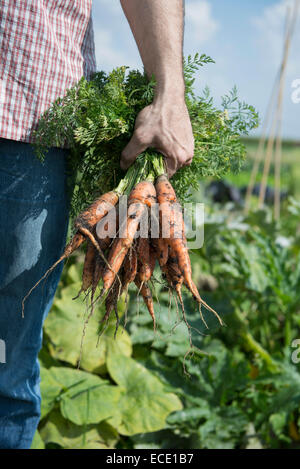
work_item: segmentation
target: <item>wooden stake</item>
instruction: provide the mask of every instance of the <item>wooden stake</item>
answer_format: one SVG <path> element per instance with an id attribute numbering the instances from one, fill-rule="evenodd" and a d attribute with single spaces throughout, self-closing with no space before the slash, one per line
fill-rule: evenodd
<path id="1" fill-rule="evenodd" d="M 279 83 L 279 78 L 280 76 L 279 71 L 274 83 L 272 93 L 268 105 L 266 115 L 264 122 L 261 136 L 259 140 L 259 144 L 254 158 L 254 162 L 249 182 L 245 199 L 245 205 L 244 212 L 246 216 L 249 213 L 251 201 L 255 183 L 261 162 L 263 161 L 264 151 L 265 144 L 267 139 L 267 132 L 270 119 L 275 103 L 275 98 L 277 91 Z"/>
<path id="2" fill-rule="evenodd" d="M 295 12 L 297 12 L 297 8 L 298 0 L 296 0 L 295 5 L 294 12 L 291 20 L 290 17 L 290 8 L 287 12 L 286 29 L 286 35 L 284 45 L 284 49 L 282 62 L 280 72 L 279 91 L 277 100 L 276 111 L 272 124 L 269 141 L 268 142 L 266 153 L 263 176 L 260 188 L 259 199 L 259 209 L 264 205 L 268 178 L 273 154 L 275 138 L 276 138 L 276 132 L 278 129 L 278 123 L 281 119 L 284 87 L 286 67 L 289 54 L 291 39 L 293 32 L 293 28 L 295 17 Z"/>
<path id="3" fill-rule="evenodd" d="M 275 160 L 275 181 L 274 204 L 274 216 L 276 220 L 280 220 L 280 203 L 281 205 L 280 197 L 281 179 L 280 181 L 281 171 L 282 147 L 282 138 L 281 134 L 282 130 L 282 106 L 281 106 L 279 119 L 278 124 L 278 132 L 276 141 Z M 300 0 L 296 0 L 295 2 L 293 14 L 291 22 L 291 26 L 290 38 L 293 35 L 298 16 L 298 13 L 300 4 Z"/>

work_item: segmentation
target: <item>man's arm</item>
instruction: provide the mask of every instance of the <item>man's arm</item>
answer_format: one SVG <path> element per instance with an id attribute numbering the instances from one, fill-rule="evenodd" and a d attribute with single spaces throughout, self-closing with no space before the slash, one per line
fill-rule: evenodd
<path id="1" fill-rule="evenodd" d="M 183 0 L 120 0 L 121 4 L 134 36 L 147 74 L 149 78 L 154 74 L 157 84 L 153 103 L 141 111 L 136 120 L 135 131 L 131 140 L 122 152 L 121 161 L 121 166 L 124 170 L 129 167 L 140 153 L 148 147 L 153 147 L 166 156 L 170 177 L 181 167 L 191 163 L 194 150 L 194 140 L 190 121 L 184 98 L 183 57 L 183 47 L 184 9 Z"/>

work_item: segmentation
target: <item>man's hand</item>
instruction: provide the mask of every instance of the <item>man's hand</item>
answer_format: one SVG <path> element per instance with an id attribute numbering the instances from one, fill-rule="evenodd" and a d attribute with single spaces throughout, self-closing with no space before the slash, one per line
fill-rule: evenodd
<path id="1" fill-rule="evenodd" d="M 159 98 L 141 111 L 136 119 L 135 130 L 131 140 L 122 152 L 121 161 L 121 165 L 122 169 L 126 169 L 133 163 L 137 156 L 149 147 L 155 148 L 166 157 L 169 177 L 172 177 L 175 172 L 182 167 L 191 164 L 194 151 L 194 139 L 189 115 L 183 98 L 176 99 L 172 96 Z"/>
<path id="2" fill-rule="evenodd" d="M 155 98 L 153 103 L 141 111 L 136 120 L 135 131 L 131 140 L 122 153 L 121 166 L 124 170 L 131 165 L 139 154 L 149 147 L 153 147 L 162 153 L 167 159 L 168 172 L 170 177 L 180 168 L 191 163 L 194 150 L 194 142 L 191 125 L 184 98 L 185 91 L 183 73 L 183 23 L 184 9 L 183 0 L 120 0 L 138 46 L 145 70 L 149 78 L 154 75 L 156 81 Z"/>

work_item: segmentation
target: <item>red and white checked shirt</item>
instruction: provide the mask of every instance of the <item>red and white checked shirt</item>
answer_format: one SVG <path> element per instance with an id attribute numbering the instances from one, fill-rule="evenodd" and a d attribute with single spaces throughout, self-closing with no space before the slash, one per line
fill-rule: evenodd
<path id="1" fill-rule="evenodd" d="M 71 87 L 84 75 L 88 78 L 90 74 L 96 70 L 93 29 L 91 14 L 92 0 L 0 0 L 0 137 L 19 141 L 32 142 L 31 134 L 37 123 L 40 116 L 51 104 L 58 97 L 63 97 L 67 89 Z"/>

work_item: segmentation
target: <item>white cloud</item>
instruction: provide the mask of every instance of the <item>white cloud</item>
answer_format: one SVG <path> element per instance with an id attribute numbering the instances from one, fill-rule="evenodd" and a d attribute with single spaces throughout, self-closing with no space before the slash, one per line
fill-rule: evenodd
<path id="1" fill-rule="evenodd" d="M 284 36 L 287 10 L 288 6 L 292 7 L 295 5 L 294 0 L 277 0 L 263 10 L 262 14 L 252 20 L 254 25 L 257 38 L 257 66 L 265 70 L 270 76 L 270 85 L 275 78 L 274 70 L 279 70 L 283 55 Z M 300 36 L 299 17 L 298 20 L 291 45 L 287 68 L 287 73 L 284 97 L 283 120 L 283 135 L 287 138 L 294 138 L 299 139 L 299 104 L 293 103 L 293 90 L 292 85 L 296 79 L 300 79 L 300 59 L 299 50 Z M 269 90 L 268 95 L 272 92 Z"/>
<path id="2" fill-rule="evenodd" d="M 96 55 L 96 59 L 98 67 L 101 65 L 101 69 L 105 69 L 108 70 L 112 68 L 116 65 L 121 65 L 122 61 L 122 54 L 119 53 L 117 48 L 114 47 L 112 39 L 112 31 L 104 30 L 101 26 L 100 28 L 95 25 L 94 26 L 95 45 Z"/>
<path id="3" fill-rule="evenodd" d="M 141 66 L 139 59 L 138 52 L 131 54 L 129 50 L 124 51 L 121 47 L 119 47 L 114 43 L 113 36 L 114 31 L 104 29 L 102 26 L 98 27 L 94 23 L 95 48 L 96 54 L 96 58 L 98 69 L 109 71 L 118 66 L 126 65 L 132 68 L 140 68 Z"/>
<path id="4" fill-rule="evenodd" d="M 284 33 L 286 20 L 287 10 L 289 6 L 293 12 L 294 0 L 281 0 L 265 8 L 263 13 L 260 17 L 254 18 L 253 22 L 259 34 L 258 38 L 260 47 L 260 54 L 265 54 L 266 59 L 271 60 L 273 65 L 279 65 L 282 59 L 284 39 Z M 296 27 L 290 51 L 288 70 L 288 74 L 291 75 L 299 73 L 300 67 L 299 46 L 300 38 L 299 17 Z"/>
<path id="5" fill-rule="evenodd" d="M 125 64 L 132 68 L 142 68 L 142 63 L 133 36 L 121 7 L 119 0 L 95 0 L 93 3 L 93 15 L 96 56 L 98 68 L 106 70 L 111 70 L 112 68 L 121 64 Z M 192 40 L 194 45 L 198 46 L 211 39 L 218 29 L 218 23 L 212 18 L 211 3 L 207 0 L 188 0 L 186 3 L 186 30 L 188 39 Z"/>
<path id="6" fill-rule="evenodd" d="M 93 8 L 94 6 L 95 8 L 95 4 L 97 1 L 97 7 L 102 8 L 106 8 L 104 9 L 111 11 L 109 12 L 118 15 L 122 12 L 122 8 L 119 0 L 94 0 Z"/>
<path id="7" fill-rule="evenodd" d="M 93 19 L 95 42 L 95 46 L 97 65 L 98 69 L 110 71 L 115 67 L 122 65 L 126 65 L 132 68 L 141 68 L 141 62 L 136 44 L 129 26 L 120 4 L 120 0 L 95 0 L 93 3 Z"/>
<path id="8" fill-rule="evenodd" d="M 194 38 L 197 42 L 197 46 L 203 44 L 212 39 L 215 34 L 219 28 L 218 22 L 213 18 L 211 5 L 208 0 L 195 0 L 191 1 L 187 1 L 185 9 L 186 23 L 186 29 L 192 28 L 193 32 Z"/>

